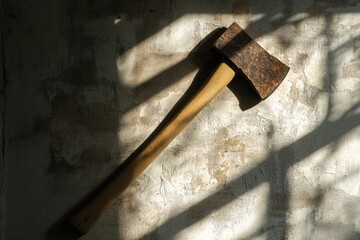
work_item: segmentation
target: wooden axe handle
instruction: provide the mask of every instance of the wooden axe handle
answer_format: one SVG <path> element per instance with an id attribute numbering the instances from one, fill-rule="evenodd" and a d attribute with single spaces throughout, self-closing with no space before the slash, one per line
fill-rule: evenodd
<path id="1" fill-rule="evenodd" d="M 211 77 L 197 93 L 154 138 L 138 155 L 131 159 L 119 173 L 93 198 L 77 212 L 71 217 L 70 221 L 74 227 L 83 233 L 88 232 L 92 226 L 105 210 L 109 208 L 116 199 L 145 169 L 166 147 L 205 106 L 232 80 L 235 74 L 234 70 L 225 63 L 220 64 Z"/>

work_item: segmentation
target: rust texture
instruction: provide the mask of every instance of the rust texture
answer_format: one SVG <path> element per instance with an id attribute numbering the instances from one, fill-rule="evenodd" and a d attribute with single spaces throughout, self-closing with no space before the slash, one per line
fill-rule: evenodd
<path id="1" fill-rule="evenodd" d="M 265 99 L 278 87 L 289 71 L 289 67 L 284 64 L 275 57 L 271 55 L 247 34 L 238 24 L 234 22 L 219 38 L 214 44 L 216 50 L 227 59 L 229 59 L 238 69 L 242 71 L 256 91 L 259 95 L 261 99 Z"/>

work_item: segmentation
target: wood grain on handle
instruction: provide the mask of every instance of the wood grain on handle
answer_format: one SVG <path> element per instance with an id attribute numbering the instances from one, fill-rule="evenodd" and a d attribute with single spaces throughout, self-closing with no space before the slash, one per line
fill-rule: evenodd
<path id="1" fill-rule="evenodd" d="M 195 95 L 153 139 L 138 155 L 133 158 L 126 160 L 128 161 L 118 174 L 93 198 L 77 212 L 72 216 L 70 220 L 73 226 L 81 232 L 84 233 L 88 232 L 92 226 L 105 210 L 109 208 L 116 199 L 146 168 L 186 126 L 219 92 L 228 85 L 233 78 L 235 74 L 234 70 L 230 68 L 227 64 L 221 63 L 211 77 Z"/>

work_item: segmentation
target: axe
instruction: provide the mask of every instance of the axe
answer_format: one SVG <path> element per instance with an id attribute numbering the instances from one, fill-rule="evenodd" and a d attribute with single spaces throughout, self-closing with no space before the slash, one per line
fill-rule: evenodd
<path id="1" fill-rule="evenodd" d="M 70 218 L 70 222 L 76 229 L 82 233 L 88 232 L 93 225 L 102 214 L 108 209 L 121 193 L 125 190 L 186 126 L 221 90 L 227 86 L 237 73 L 241 72 L 245 77 L 261 99 L 265 99 L 278 87 L 289 71 L 289 67 L 270 54 L 252 39 L 237 23 L 233 23 L 215 42 L 213 46 L 223 59 L 210 77 L 196 94 L 180 109 L 163 129 L 139 152 L 125 160 L 122 164 L 119 172 L 91 199 Z"/>

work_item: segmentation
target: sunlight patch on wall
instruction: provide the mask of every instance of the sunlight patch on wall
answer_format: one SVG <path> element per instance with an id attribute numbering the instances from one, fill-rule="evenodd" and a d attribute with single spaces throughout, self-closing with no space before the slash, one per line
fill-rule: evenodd
<path id="1" fill-rule="evenodd" d="M 245 239 L 257 233 L 265 223 L 265 220 L 267 216 L 269 195 L 270 188 L 268 183 L 264 183 L 250 190 L 239 198 L 237 198 L 213 212 L 208 216 L 199 221 L 176 234 L 175 239 L 234 239 Z M 250 202 L 253 204 L 244 204 Z"/>

